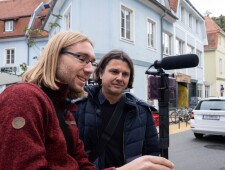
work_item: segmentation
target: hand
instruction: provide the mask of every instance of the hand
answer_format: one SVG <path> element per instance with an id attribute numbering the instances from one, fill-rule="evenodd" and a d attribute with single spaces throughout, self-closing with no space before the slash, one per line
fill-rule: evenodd
<path id="1" fill-rule="evenodd" d="M 115 169 L 117 170 L 170 170 L 174 169 L 174 164 L 170 161 L 162 157 L 153 156 L 147 155 L 149 156 L 143 156 L 136 159 L 131 162 L 125 165 L 121 167 Z"/>

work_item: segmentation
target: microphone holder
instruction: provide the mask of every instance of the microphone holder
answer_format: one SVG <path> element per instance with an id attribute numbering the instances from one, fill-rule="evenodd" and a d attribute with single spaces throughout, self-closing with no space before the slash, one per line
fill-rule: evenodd
<path id="1" fill-rule="evenodd" d="M 166 74 L 163 70 L 162 68 L 158 68 L 157 71 L 158 72 L 151 72 L 147 70 L 146 73 L 147 74 L 153 75 L 155 76 L 157 75 L 161 77 L 161 80 L 160 93 L 161 95 L 159 100 L 158 98 L 159 108 L 159 137 L 160 149 L 160 153 L 161 157 L 168 159 L 169 138 L 169 78 L 169 74 Z"/>

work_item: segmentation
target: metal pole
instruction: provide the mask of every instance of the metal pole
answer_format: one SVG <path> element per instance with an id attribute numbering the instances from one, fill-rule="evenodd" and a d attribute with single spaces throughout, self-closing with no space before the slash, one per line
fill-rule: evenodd
<path id="1" fill-rule="evenodd" d="M 169 81 L 168 74 L 165 74 L 164 72 L 162 73 L 161 74 L 161 86 L 160 90 L 161 94 L 161 98 L 157 101 L 159 101 L 159 124 L 160 122 L 159 128 L 159 132 L 160 150 L 161 156 L 167 159 L 168 159 L 168 155 L 169 139 Z"/>

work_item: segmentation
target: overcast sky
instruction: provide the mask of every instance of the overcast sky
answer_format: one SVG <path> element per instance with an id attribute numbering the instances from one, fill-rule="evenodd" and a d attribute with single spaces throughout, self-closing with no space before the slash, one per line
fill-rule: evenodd
<path id="1" fill-rule="evenodd" d="M 221 15 L 221 14 L 225 16 L 225 0 L 190 0 L 190 1 L 199 12 L 204 16 L 205 16 L 205 13 L 207 10 L 211 12 L 212 14 L 209 16 L 214 17 L 212 16 L 217 17 Z"/>

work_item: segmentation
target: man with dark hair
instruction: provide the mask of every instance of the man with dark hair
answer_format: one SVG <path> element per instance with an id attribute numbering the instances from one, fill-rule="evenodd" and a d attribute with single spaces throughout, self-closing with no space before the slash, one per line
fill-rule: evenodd
<path id="1" fill-rule="evenodd" d="M 133 87 L 134 73 L 134 68 L 132 60 L 124 51 L 114 50 L 106 54 L 100 61 L 95 71 L 94 79 L 99 85 L 86 86 L 86 90 L 88 93 L 88 97 L 75 101 L 79 108 L 74 113 L 77 123 L 81 139 L 83 140 L 86 152 L 89 153 L 89 160 L 94 162 L 96 166 L 100 169 L 107 167 L 115 166 L 116 167 L 121 166 L 143 155 L 152 155 L 159 156 L 159 148 L 158 135 L 151 112 L 148 104 L 129 93 L 124 93 L 125 89 Z M 123 108 L 119 110 L 118 123 L 113 124 L 113 127 L 109 130 L 116 128 L 106 143 L 105 146 L 99 154 L 94 159 L 92 156 L 95 149 L 102 141 L 105 135 L 107 136 L 109 133 L 104 131 L 115 113 L 114 113 L 120 102 L 124 102 Z M 123 95 L 126 99 L 121 100 Z"/>

